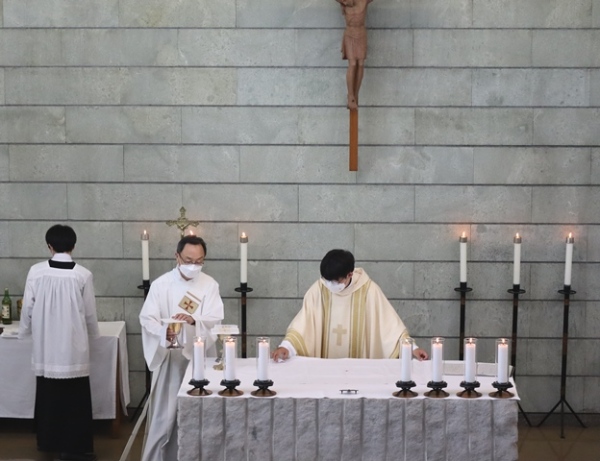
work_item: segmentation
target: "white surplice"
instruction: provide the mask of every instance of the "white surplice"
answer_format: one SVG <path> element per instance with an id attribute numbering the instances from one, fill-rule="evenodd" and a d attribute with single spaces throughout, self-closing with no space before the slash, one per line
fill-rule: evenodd
<path id="1" fill-rule="evenodd" d="M 47 260 L 36 264 L 31 267 L 27 277 L 23 298 L 23 303 L 21 315 L 19 337 L 33 336 L 33 345 L 32 364 L 35 375 L 48 378 L 63 379 L 89 376 L 89 337 L 96 337 L 100 336 L 97 321 L 92 272 L 76 263 L 72 269 L 67 270 L 51 267 Z M 73 263 L 71 256 L 65 253 L 56 253 L 51 260 L 60 263 Z"/>
<path id="2" fill-rule="evenodd" d="M 203 336 L 206 340 L 207 349 L 214 345 L 214 339 L 210 334 L 210 329 L 223 319 L 224 312 L 218 284 L 213 278 L 201 272 L 195 280 L 186 281 L 182 277 L 177 267 L 153 282 L 140 314 L 144 355 L 148 367 L 153 374 L 147 430 L 142 459 L 144 461 L 172 461 L 177 459 L 177 394 L 185 373 L 188 362 L 191 358 L 194 336 Z M 169 318 L 179 313 L 191 314 L 196 322 L 195 326 L 184 324 L 185 338 L 184 349 L 174 350 L 165 348 L 166 326 L 161 320 Z M 191 311 L 179 306 L 190 306 Z"/>

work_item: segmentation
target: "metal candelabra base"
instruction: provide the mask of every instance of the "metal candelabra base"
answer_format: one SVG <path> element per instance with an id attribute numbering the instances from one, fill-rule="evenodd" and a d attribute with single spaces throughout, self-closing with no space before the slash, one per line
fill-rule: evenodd
<path id="1" fill-rule="evenodd" d="M 213 392 L 204 388 L 209 384 L 209 381 L 205 379 L 201 380 L 196 380 L 192 379 L 188 383 L 194 387 L 194 388 L 188 391 L 187 390 L 187 394 L 191 396 L 207 396 L 212 394 Z"/>
<path id="2" fill-rule="evenodd" d="M 411 390 L 411 388 L 416 387 L 416 382 L 412 381 L 397 381 L 396 386 L 401 389 L 391 395 L 401 398 L 412 398 L 418 396 L 418 393 Z"/>
<path id="3" fill-rule="evenodd" d="M 227 380 L 223 379 L 220 384 L 226 388 L 218 392 L 219 395 L 226 397 L 235 397 L 243 395 L 243 392 L 236 388 L 241 384 L 241 381 L 237 379 L 233 380 Z"/>

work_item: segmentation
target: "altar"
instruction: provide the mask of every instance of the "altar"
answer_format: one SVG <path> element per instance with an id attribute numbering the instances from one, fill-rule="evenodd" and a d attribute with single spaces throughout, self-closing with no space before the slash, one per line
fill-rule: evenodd
<path id="1" fill-rule="evenodd" d="M 491 385 L 494 380 L 494 364 L 478 364 L 481 398 L 465 399 L 455 396 L 461 389 L 463 362 L 445 362 L 444 374 L 450 397 L 437 399 L 424 397 L 430 377 L 430 362 L 413 361 L 413 379 L 418 397 L 408 399 L 393 397 L 400 374 L 400 360 L 322 359 L 296 357 L 283 363 L 271 363 L 269 371 L 276 397 L 258 398 L 251 395 L 256 374 L 256 359 L 238 359 L 236 363 L 236 378 L 242 381 L 239 389 L 245 393 L 238 397 L 222 397 L 218 395 L 223 372 L 207 367 L 205 376 L 211 383 L 206 387 L 214 393 L 206 397 L 188 396 L 191 364 L 178 394 L 179 461 L 280 460 L 371 460 L 440 461 L 444 460 L 511 461 L 518 459 L 517 442 L 518 396 L 513 386 L 514 397 L 509 399 L 492 399 L 488 394 L 496 390 Z"/>
<path id="2" fill-rule="evenodd" d="M 99 322 L 100 337 L 90 340 L 90 381 L 94 419 L 117 419 L 122 414 L 127 414 L 126 407 L 130 400 L 128 372 L 129 374 L 125 326 L 125 322 Z M 19 322 L 14 322 L 0 337 L 0 387 L 2 394 L 0 401 L 0 418 L 33 418 L 35 398 L 35 377 L 31 367 L 32 343 L 31 338 L 21 340 L 16 337 Z"/>

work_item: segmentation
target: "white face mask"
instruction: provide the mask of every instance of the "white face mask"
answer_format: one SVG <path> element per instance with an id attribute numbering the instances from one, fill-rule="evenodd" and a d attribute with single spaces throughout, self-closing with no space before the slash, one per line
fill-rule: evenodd
<path id="1" fill-rule="evenodd" d="M 184 265 L 179 265 L 179 269 L 182 274 L 187 278 L 190 279 L 194 279 L 201 273 L 203 265 L 191 264 L 186 264 Z"/>
<path id="2" fill-rule="evenodd" d="M 328 289 L 333 293 L 338 293 L 342 291 L 346 288 L 346 284 L 340 283 L 336 281 L 331 281 L 323 279 L 323 282 Z"/>

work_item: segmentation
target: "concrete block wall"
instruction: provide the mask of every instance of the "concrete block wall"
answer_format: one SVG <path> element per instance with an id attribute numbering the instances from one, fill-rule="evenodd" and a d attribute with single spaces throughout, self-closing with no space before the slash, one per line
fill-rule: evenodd
<path id="1" fill-rule="evenodd" d="M 418 341 L 427 348 L 431 335 L 448 337 L 447 358 L 458 357 L 458 237 L 463 230 L 469 237 L 469 286 L 466 334 L 480 337 L 479 360 L 493 362 L 493 341 L 511 333 L 512 238 L 517 231 L 523 236 L 522 295 L 519 316 L 518 381 L 525 411 L 546 412 L 558 401 L 562 323 L 562 289 L 566 234 L 573 231 L 575 240 L 567 399 L 579 413 L 599 413 L 600 355 L 600 54 L 600 0 L 377 0 L 368 7 L 369 55 L 361 94 L 359 172 L 348 172 L 348 114 L 345 108 L 345 64 L 339 53 L 344 21 L 334 0 L 0 0 L 0 283 L 19 297 L 30 265 L 46 256 L 43 232 L 54 222 L 70 222 L 81 237 L 74 255 L 94 272 L 100 319 L 127 321 L 133 404 L 143 395 L 144 370 L 137 317 L 141 304 L 140 232 L 149 231 L 152 278 L 172 268 L 177 232 L 164 224 L 185 206 L 210 246 L 205 270 L 218 280 L 226 306 L 226 322 L 239 323 L 238 238 L 243 230 L 249 235 L 249 333 L 271 335 L 276 343 L 299 308 L 303 293 L 318 276 L 318 263 L 327 249 L 346 247 L 382 287 Z"/>

